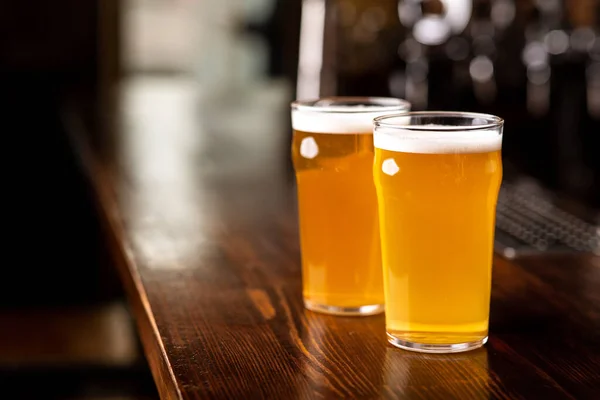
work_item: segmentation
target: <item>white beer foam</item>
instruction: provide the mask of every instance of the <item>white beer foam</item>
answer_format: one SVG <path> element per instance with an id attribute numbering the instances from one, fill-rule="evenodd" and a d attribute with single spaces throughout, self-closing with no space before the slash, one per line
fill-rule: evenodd
<path id="1" fill-rule="evenodd" d="M 456 131 L 454 127 L 448 127 L 432 125 L 435 131 L 394 128 L 377 127 L 374 136 L 374 147 L 381 149 L 398 152 L 432 154 L 467 153 L 482 153 L 500 150 L 502 146 L 502 136 L 497 129 Z"/>
<path id="2" fill-rule="evenodd" d="M 298 110 L 292 110 L 292 126 L 294 130 L 303 132 L 318 133 L 341 134 L 360 133 L 371 134 L 373 131 L 373 119 L 380 116 L 403 112 L 404 110 L 389 111 L 389 109 L 385 110 L 377 110 L 372 107 L 348 106 L 350 107 L 328 107 L 322 111 Z"/>

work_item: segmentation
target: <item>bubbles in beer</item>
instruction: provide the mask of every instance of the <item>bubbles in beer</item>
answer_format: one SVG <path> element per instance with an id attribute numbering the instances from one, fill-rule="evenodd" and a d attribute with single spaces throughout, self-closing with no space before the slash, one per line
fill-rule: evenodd
<path id="1" fill-rule="evenodd" d="M 319 151 L 318 145 L 313 137 L 307 137 L 302 140 L 300 147 L 300 153 L 304 158 L 311 159 L 315 158 L 318 155 Z"/>
<path id="2" fill-rule="evenodd" d="M 400 171 L 400 169 L 393 158 L 389 158 L 385 160 L 384 160 L 382 164 L 382 171 L 386 174 L 390 176 L 394 176 L 396 174 Z"/>

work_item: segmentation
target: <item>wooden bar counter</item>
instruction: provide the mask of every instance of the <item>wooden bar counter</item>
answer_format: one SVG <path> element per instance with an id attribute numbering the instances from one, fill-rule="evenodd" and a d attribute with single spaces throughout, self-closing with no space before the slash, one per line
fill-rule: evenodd
<path id="1" fill-rule="evenodd" d="M 594 255 L 551 254 L 510 259 L 495 257 L 489 343 L 480 350 L 452 355 L 430 355 L 407 352 L 390 346 L 386 341 L 383 315 L 363 318 L 342 318 L 308 312 L 302 306 L 300 261 L 294 184 L 287 150 L 290 138 L 286 103 L 270 97 L 267 90 L 241 94 L 235 105 L 221 103 L 219 99 L 199 94 L 191 81 L 181 78 L 132 78 L 122 86 L 118 134 L 95 142 L 83 140 L 76 142 L 94 189 L 114 254 L 161 399 L 325 399 L 600 399 L 600 260 Z"/>

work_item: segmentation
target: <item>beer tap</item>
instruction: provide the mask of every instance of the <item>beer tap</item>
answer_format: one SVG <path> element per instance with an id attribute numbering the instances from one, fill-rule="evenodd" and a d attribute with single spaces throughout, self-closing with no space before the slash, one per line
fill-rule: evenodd
<path id="1" fill-rule="evenodd" d="M 415 108 L 426 108 L 429 100 L 429 78 L 432 52 L 442 51 L 450 39 L 462 33 L 470 20 L 472 7 L 472 0 L 438 0 L 434 1 L 412 0 L 400 0 L 398 4 L 398 15 L 401 23 L 408 33 L 406 39 L 400 47 L 399 55 L 406 61 L 405 80 L 404 78 L 406 98 L 413 103 Z M 446 51 L 450 51 L 461 59 L 464 52 L 464 43 L 455 41 L 450 48 L 446 47 Z M 400 79 L 400 75 L 396 75 L 396 86 Z"/>
<path id="2" fill-rule="evenodd" d="M 565 53 L 568 47 L 568 38 L 564 32 L 559 30 L 562 14 L 561 6 L 559 0 L 534 0 L 533 5 L 533 15 L 525 29 L 526 44 L 522 52 L 522 60 L 525 65 L 527 72 L 526 102 L 529 113 L 534 116 L 540 118 L 547 114 L 550 106 L 550 97 L 551 91 L 550 80 L 552 73 L 550 62 L 550 56 Z"/>

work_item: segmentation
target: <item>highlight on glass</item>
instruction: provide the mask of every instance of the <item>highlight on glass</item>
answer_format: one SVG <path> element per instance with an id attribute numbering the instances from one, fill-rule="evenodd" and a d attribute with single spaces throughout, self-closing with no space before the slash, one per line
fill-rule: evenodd
<path id="1" fill-rule="evenodd" d="M 395 346 L 409 350 L 438 353 L 466 351 L 480 347 L 487 342 L 496 203 L 502 178 L 501 158 L 503 119 L 485 114 L 450 112 L 410 112 L 399 115 L 382 116 L 374 120 L 375 159 L 373 169 L 378 202 L 386 310 L 386 329 L 389 341 Z"/>
<path id="2" fill-rule="evenodd" d="M 372 169 L 374 153 L 372 124 L 375 117 L 387 114 L 408 111 L 411 105 L 403 100 L 391 98 L 370 98 L 334 97 L 308 101 L 298 101 L 291 104 L 293 131 L 292 154 L 297 184 L 304 301 L 306 308 L 314 311 L 342 315 L 369 315 L 382 312 L 384 308 L 381 256 L 376 198 L 372 175 Z"/>

